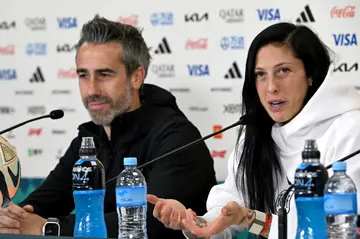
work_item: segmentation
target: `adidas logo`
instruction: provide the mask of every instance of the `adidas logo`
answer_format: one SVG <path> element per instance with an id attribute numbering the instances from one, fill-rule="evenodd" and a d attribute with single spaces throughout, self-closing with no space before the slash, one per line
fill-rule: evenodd
<path id="1" fill-rule="evenodd" d="M 155 54 L 170 54 L 171 52 L 169 45 L 165 37 L 164 37 L 160 43 L 159 43 L 158 47 L 155 51 Z"/>
<path id="2" fill-rule="evenodd" d="M 238 66 L 236 62 L 233 62 L 232 66 L 230 67 L 228 71 L 225 75 L 224 78 L 227 79 L 234 79 L 238 78 L 238 79 L 242 78 L 242 76 Z"/>
<path id="3" fill-rule="evenodd" d="M 40 67 L 37 67 L 35 72 L 33 74 L 32 78 L 30 78 L 30 82 L 45 82 L 45 80 L 41 71 Z"/>
<path id="4" fill-rule="evenodd" d="M 311 11 L 308 4 L 307 6 L 306 4 L 305 9 L 305 11 L 302 11 L 299 18 L 298 17 L 296 21 L 297 23 L 310 22 L 315 22 L 315 20 Z"/>

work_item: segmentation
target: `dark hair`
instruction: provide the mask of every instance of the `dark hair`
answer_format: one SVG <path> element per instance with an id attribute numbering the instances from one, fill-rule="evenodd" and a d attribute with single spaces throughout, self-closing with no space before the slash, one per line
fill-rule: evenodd
<path id="1" fill-rule="evenodd" d="M 147 46 L 142 36 L 142 31 L 133 26 L 112 21 L 106 19 L 97 15 L 90 21 L 83 25 L 81 32 L 81 37 L 77 45 L 77 51 L 81 46 L 82 44 L 86 42 L 94 44 L 103 44 L 113 42 L 117 42 L 121 44 L 123 49 L 123 53 L 121 57 L 121 61 L 125 64 L 127 77 L 130 77 L 140 65 L 145 69 L 145 77 L 146 77 L 151 59 L 149 51 L 150 50 Z"/>
<path id="2" fill-rule="evenodd" d="M 289 47 L 292 51 L 295 57 L 299 59 L 303 62 L 307 77 L 312 77 L 312 85 L 308 90 L 303 104 L 306 104 L 323 82 L 327 74 L 331 62 L 328 49 L 322 42 L 314 32 L 305 26 L 288 23 L 278 23 L 268 27 L 257 35 L 251 44 L 247 57 L 245 79 L 242 92 L 243 104 L 242 113 L 254 115 L 257 121 L 245 127 L 245 136 L 242 153 L 239 162 L 236 177 L 236 182 L 238 190 L 243 194 L 247 207 L 262 211 L 275 212 L 275 192 L 279 183 L 278 180 L 283 174 L 281 164 L 276 145 L 271 136 L 271 132 L 274 122 L 268 114 L 262 105 L 256 90 L 254 69 L 255 67 L 257 54 L 260 48 L 269 44 L 281 44 Z M 237 149 L 240 144 L 238 138 Z"/>

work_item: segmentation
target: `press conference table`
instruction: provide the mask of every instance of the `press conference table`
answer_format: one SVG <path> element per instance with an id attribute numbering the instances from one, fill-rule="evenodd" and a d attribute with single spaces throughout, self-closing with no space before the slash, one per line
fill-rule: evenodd
<path id="1" fill-rule="evenodd" d="M 76 237 L 65 237 L 47 236 L 40 236 L 22 235 L 4 234 L 0 234 L 0 239 L 73 239 Z M 101 239 L 99 238 L 83 238 L 83 237 L 80 239 Z"/>

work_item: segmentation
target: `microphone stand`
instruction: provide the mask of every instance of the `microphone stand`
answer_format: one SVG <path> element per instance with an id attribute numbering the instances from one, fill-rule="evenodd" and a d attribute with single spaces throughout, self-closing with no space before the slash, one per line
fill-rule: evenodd
<path id="1" fill-rule="evenodd" d="M 12 130 L 28 123 L 31 122 L 41 119 L 46 118 L 51 116 L 49 115 L 45 115 L 43 116 L 42 116 L 28 120 L 24 122 L 18 124 L 4 130 L 0 131 L 0 135 L 2 135 L 2 134 Z"/>
<path id="2" fill-rule="evenodd" d="M 280 200 L 280 208 L 278 211 L 278 238 L 281 239 L 287 239 L 287 215 L 286 204 L 287 198 L 292 190 L 293 190 L 295 186 L 293 183 L 286 191 L 283 196 L 282 200 Z"/>
<path id="3" fill-rule="evenodd" d="M 13 126 L 4 130 L 0 131 L 0 135 L 7 132 L 19 127 L 26 124 L 30 122 L 36 121 L 40 119 L 46 118 L 50 118 L 54 120 L 62 118 L 64 116 L 64 112 L 61 110 L 54 110 L 50 112 L 50 114 L 45 115 L 34 118 L 23 122 Z"/>
<path id="4" fill-rule="evenodd" d="M 212 137 L 234 127 L 243 124 L 247 124 L 252 122 L 250 121 L 255 119 L 252 115 L 243 115 L 239 120 L 231 125 L 226 127 L 223 129 L 198 139 L 187 144 L 167 153 L 149 161 L 137 167 L 137 169 L 140 169 L 154 162 L 164 158 L 168 156 L 179 152 L 203 142 L 207 139 Z M 117 175 L 107 181 L 106 184 L 108 184 L 113 181 L 117 179 Z"/>
<path id="5" fill-rule="evenodd" d="M 202 138 L 200 138 L 196 140 L 178 148 L 173 151 L 167 153 L 159 157 L 149 161 L 137 167 L 139 169 L 140 169 L 156 161 L 166 157 L 173 154 L 177 153 L 184 150 L 188 148 L 196 145 L 216 135 L 228 130 L 228 129 L 232 128 L 241 124 L 241 121 L 239 121 L 223 129 L 208 135 Z"/>

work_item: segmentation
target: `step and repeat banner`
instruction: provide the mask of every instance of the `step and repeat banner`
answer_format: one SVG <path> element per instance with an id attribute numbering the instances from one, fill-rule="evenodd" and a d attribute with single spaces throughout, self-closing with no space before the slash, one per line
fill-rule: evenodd
<path id="1" fill-rule="evenodd" d="M 78 88 L 78 80 L 75 71 L 75 45 L 79 39 L 81 26 L 98 14 L 111 20 L 133 25 L 143 29 L 143 36 L 151 49 L 152 61 L 145 82 L 155 84 L 172 92 L 177 99 L 177 103 L 187 116 L 199 129 L 203 135 L 209 134 L 237 121 L 241 110 L 241 94 L 247 53 L 251 42 L 258 33 L 269 25 L 282 21 L 305 24 L 318 33 L 321 38 L 336 54 L 329 73 L 329 79 L 335 84 L 349 84 L 355 87 L 360 86 L 359 66 L 360 60 L 359 40 L 360 34 L 360 2 L 355 0 L 279 1 L 239 1 L 235 0 L 215 1 L 177 1 L 161 0 L 125 1 L 69 0 L 58 1 L 36 0 L 29 1 L 11 0 L 2 0 L 0 10 L 0 116 L 1 128 L 5 128 L 27 119 L 49 113 L 52 109 L 63 109 L 66 115 L 60 120 L 46 119 L 29 124 L 4 135 L 16 148 L 21 160 L 23 178 L 45 178 L 54 167 L 72 140 L 77 134 L 77 126 L 90 119 L 82 103 Z M 214 159 L 218 180 L 223 182 L 227 173 L 226 167 L 228 158 L 236 142 L 238 131 L 236 128 L 210 139 L 206 142 Z"/>

